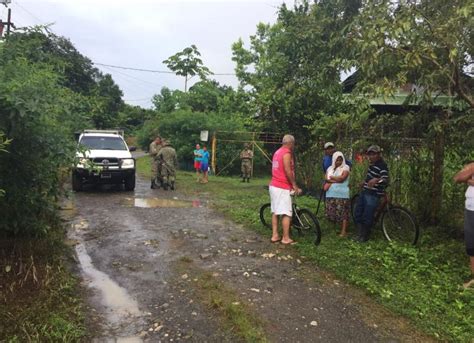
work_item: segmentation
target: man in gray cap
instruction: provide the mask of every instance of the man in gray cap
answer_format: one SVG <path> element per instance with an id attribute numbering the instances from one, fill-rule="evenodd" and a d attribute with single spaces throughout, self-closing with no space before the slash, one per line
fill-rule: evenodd
<path id="1" fill-rule="evenodd" d="M 324 145 L 324 154 L 322 164 L 324 175 L 326 174 L 327 170 L 332 164 L 332 157 L 336 150 L 335 144 L 332 142 L 326 142 Z M 344 157 L 346 164 L 351 168 L 352 168 L 352 164 L 351 160 Z"/>
<path id="2" fill-rule="evenodd" d="M 377 145 L 371 145 L 366 152 L 370 163 L 363 186 L 363 190 L 357 200 L 356 206 L 355 207 L 354 218 L 358 231 L 358 237 L 355 239 L 360 242 L 365 242 L 369 240 L 375 212 L 379 205 L 381 197 L 383 197 L 385 193 L 385 189 L 389 182 L 389 173 L 388 166 L 382 158 L 381 155 L 382 149 Z"/>
<path id="3" fill-rule="evenodd" d="M 336 150 L 335 147 L 334 143 L 330 142 L 326 142 L 324 145 L 324 155 L 322 163 L 322 166 L 324 174 L 325 175 L 328 168 L 331 166 L 332 162 L 332 156 Z"/>

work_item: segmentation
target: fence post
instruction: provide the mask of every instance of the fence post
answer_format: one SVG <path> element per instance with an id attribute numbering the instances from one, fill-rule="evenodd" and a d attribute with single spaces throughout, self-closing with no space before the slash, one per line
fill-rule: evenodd
<path id="1" fill-rule="evenodd" d="M 212 149 L 212 154 L 211 167 L 214 175 L 216 175 L 216 149 L 217 143 L 216 134 L 214 131 L 212 138 L 212 144 L 211 142 Z"/>

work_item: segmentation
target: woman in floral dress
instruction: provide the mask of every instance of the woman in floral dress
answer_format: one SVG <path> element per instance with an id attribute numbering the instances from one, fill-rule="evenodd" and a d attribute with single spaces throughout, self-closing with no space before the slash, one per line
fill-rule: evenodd
<path id="1" fill-rule="evenodd" d="M 350 168 L 346 163 L 343 153 L 337 150 L 332 157 L 332 164 L 328 169 L 326 175 L 326 182 L 330 185 L 326 192 L 326 215 L 329 220 L 335 223 L 341 224 L 341 231 L 339 235 L 341 237 L 347 236 L 347 230 L 350 212 L 350 201 L 349 180 Z"/>

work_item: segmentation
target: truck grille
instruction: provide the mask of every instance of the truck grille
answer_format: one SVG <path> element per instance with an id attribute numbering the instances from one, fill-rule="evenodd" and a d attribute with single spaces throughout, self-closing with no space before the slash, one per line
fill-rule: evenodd
<path id="1" fill-rule="evenodd" d="M 118 166 L 119 164 L 119 160 L 116 158 L 105 158 L 98 157 L 100 158 L 93 158 L 92 161 L 94 164 L 102 166 Z"/>

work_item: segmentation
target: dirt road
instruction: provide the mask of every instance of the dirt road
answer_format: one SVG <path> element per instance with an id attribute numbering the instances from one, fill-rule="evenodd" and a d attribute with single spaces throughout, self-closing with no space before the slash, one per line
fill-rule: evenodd
<path id="1" fill-rule="evenodd" d="M 265 338 L 272 342 L 392 342 L 421 340 L 405 322 L 389 315 L 358 292 L 318 270 L 311 264 L 299 259 L 292 248 L 270 243 L 267 237 L 260 236 L 230 222 L 210 208 L 205 200 L 186 197 L 179 193 L 150 189 L 148 181 L 138 177 L 136 192 L 131 192 L 110 188 L 91 189 L 75 194 L 76 215 L 71 222 L 69 236 L 75 245 L 80 272 L 87 292 L 90 306 L 88 321 L 90 340 L 98 342 L 169 342 L 180 341 L 203 342 L 231 342 L 248 340 L 220 310 L 216 301 L 210 303 L 201 281 L 212 279 L 213 291 L 234 295 L 231 306 L 242 307 L 251 312 L 263 328 Z"/>

